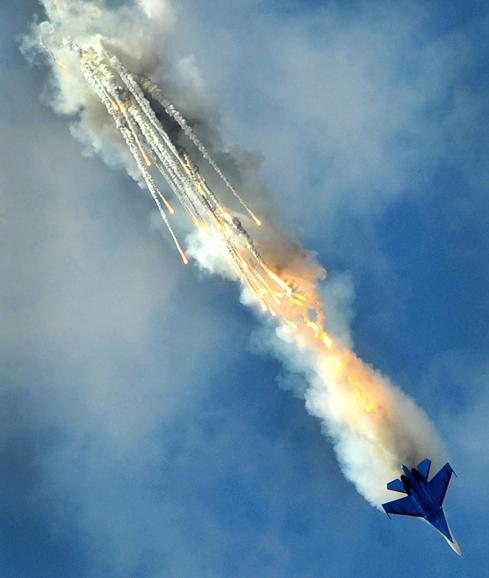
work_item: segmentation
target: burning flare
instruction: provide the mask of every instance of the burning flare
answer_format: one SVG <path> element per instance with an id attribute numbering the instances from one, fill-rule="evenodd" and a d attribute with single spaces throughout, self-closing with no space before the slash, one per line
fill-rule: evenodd
<path id="1" fill-rule="evenodd" d="M 243 218 L 253 226 L 262 226 L 261 221 L 239 194 L 185 119 L 154 82 L 144 75 L 132 73 L 99 35 L 81 34 L 77 43 L 66 37 L 62 42 L 52 33 L 48 52 L 59 65 L 69 58 L 69 65 L 61 66 L 66 74 L 81 74 L 105 108 L 133 160 L 129 170 L 136 169 L 152 197 L 182 260 L 186 265 L 189 260 L 176 235 L 170 221 L 176 210 L 162 192 L 159 183 L 163 179 L 195 228 L 189 240 L 189 253 L 204 267 L 219 271 L 241 283 L 245 302 L 255 304 L 272 320 L 286 364 L 295 359 L 294 364 L 306 377 L 308 385 L 304 395 L 308 410 L 320 418 L 327 434 L 332 438 L 344 473 L 370 502 L 378 506 L 389 497 L 384 484 L 394 477 L 401 463 L 414 464 L 427 455 L 441 458 L 437 437 L 423 412 L 385 378 L 362 361 L 343 343 L 334 339 L 324 317 L 323 304 L 316 290 L 314 279 L 304 273 L 306 266 L 276 266 L 272 248 L 256 241 L 234 209 L 224 205 L 221 192 L 204 178 L 190 152 L 192 146 L 184 147 L 169 126 L 177 127 L 212 169 L 246 214 Z M 209 254 L 214 261 L 209 265 Z M 58 17 L 51 11 L 54 21 Z M 62 28 L 62 18 L 57 24 Z"/>

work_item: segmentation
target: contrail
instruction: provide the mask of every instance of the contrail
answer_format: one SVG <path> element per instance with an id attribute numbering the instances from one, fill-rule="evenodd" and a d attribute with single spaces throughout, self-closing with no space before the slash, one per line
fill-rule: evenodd
<path id="1" fill-rule="evenodd" d="M 144 1 L 109 11 L 103 2 L 56 2 L 43 0 L 49 19 L 34 27 L 28 43 L 39 45 L 52 61 L 58 90 L 54 106 L 62 112 L 79 113 L 83 130 L 92 140 L 93 146 L 103 154 L 107 143 L 117 143 L 128 171 L 142 182 L 151 195 L 184 264 L 193 257 L 200 266 L 224 275 L 240 283 L 244 302 L 258 308 L 275 329 L 274 340 L 286 365 L 292 358 L 294 367 L 301 371 L 308 384 L 304 396 L 308 411 L 320 419 L 336 450 L 344 474 L 373 505 L 377 506 L 390 497 L 385 489 L 386 482 L 396 477 L 400 463 L 414 465 L 428 455 L 436 460 L 443 459 L 439 441 L 426 415 L 404 394 L 386 378 L 356 356 L 352 350 L 334 336 L 328 325 L 328 314 L 317 291 L 318 268 L 311 264 L 304 251 L 293 250 L 289 255 L 277 252 L 273 229 L 267 232 L 270 240 L 264 241 L 257 228 L 263 223 L 227 176 L 224 167 L 215 160 L 212 148 L 204 145 L 189 122 L 166 95 L 165 80 L 159 85 L 158 59 L 154 55 L 154 41 L 172 10 L 166 2 Z M 194 229 L 185 246 L 178 239 L 171 220 L 175 212 L 185 213 Z M 218 178 L 214 185 L 200 170 L 202 159 L 211 167 Z M 166 182 L 173 198 L 169 199 L 163 194 L 161 182 Z M 235 207 L 226 203 L 225 191 L 231 192 Z M 150 19 L 157 6 L 159 17 Z"/>

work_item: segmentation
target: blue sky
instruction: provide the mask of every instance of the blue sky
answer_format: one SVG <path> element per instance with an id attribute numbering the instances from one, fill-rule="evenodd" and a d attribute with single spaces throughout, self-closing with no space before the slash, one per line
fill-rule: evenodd
<path id="1" fill-rule="evenodd" d="M 452 576 L 483 577 L 487 561 L 489 502 L 484 481 L 488 473 L 489 287 L 489 174 L 486 156 L 489 146 L 489 11 L 483 2 L 358 2 L 352 3 L 183 0 L 177 4 L 178 30 L 171 39 L 169 54 L 192 58 L 209 99 L 216 103 L 225 140 L 260 155 L 268 199 L 262 203 L 308 248 L 314 250 L 331 275 L 348 273 L 354 287 L 352 331 L 356 352 L 395 381 L 427 411 L 441 435 L 457 474 L 447 497 L 447 515 L 466 557 L 459 560 L 429 527 L 413 519 L 389 520 L 367 503 L 341 475 L 332 447 L 300 400 L 277 385 L 281 365 L 253 347 L 258 320 L 239 303 L 237 287 L 181 265 L 172 247 L 153 225 L 151 200 L 126 176 L 83 154 L 68 125 L 42 102 L 47 70 L 29 67 L 18 50 L 18 40 L 39 8 L 36 2 L 6 0 L 0 10 L 1 124 L 0 185 L 1 284 L 0 373 L 0 577 L 271 578 Z"/>

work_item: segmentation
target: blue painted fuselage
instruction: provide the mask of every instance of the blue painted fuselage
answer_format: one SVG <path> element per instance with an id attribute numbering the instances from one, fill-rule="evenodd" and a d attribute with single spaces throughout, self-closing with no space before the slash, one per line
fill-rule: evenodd
<path id="1" fill-rule="evenodd" d="M 407 493 L 419 507 L 423 512 L 425 519 L 430 523 L 446 537 L 451 541 L 451 534 L 443 510 L 442 504 L 438 503 L 429 488 L 427 483 L 422 478 L 417 469 L 413 468 L 410 470 L 407 466 L 403 465 L 402 467 L 404 474 L 401 478 Z"/>

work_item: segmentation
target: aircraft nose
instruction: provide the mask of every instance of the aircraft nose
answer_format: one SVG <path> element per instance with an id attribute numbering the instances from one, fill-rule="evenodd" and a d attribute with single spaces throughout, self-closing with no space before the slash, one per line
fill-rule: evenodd
<path id="1" fill-rule="evenodd" d="M 451 541 L 447 539 L 447 541 L 454 552 L 461 557 L 463 557 L 461 549 L 457 541 L 452 537 L 452 541 Z"/>

